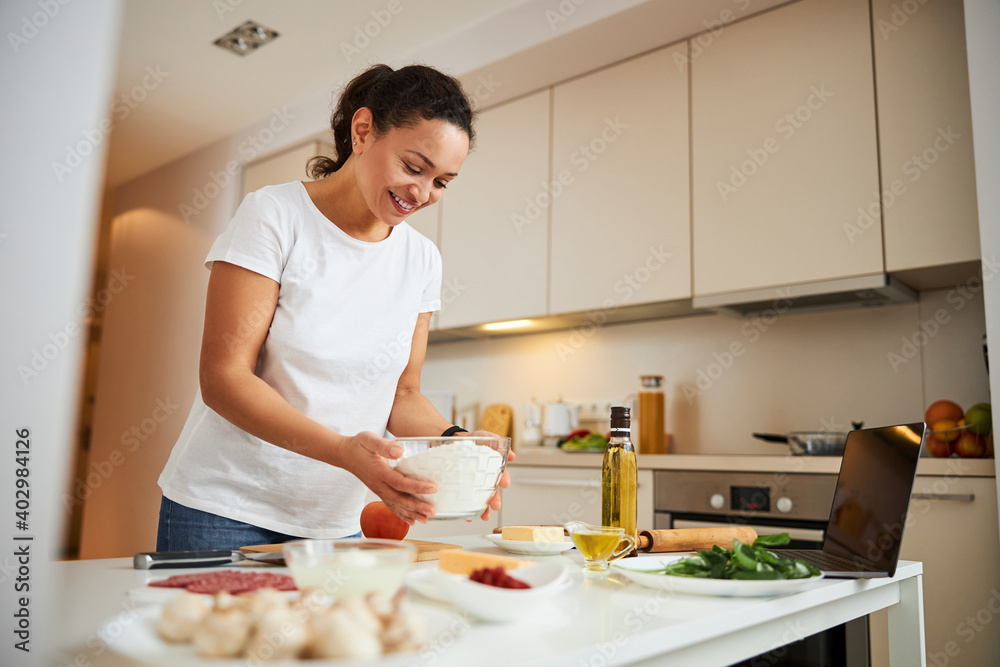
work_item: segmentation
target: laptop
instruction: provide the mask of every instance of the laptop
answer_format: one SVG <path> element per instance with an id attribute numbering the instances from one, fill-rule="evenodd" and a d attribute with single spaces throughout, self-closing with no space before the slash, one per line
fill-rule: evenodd
<path id="1" fill-rule="evenodd" d="M 892 577 L 895 573 L 926 425 L 919 423 L 855 430 L 850 432 L 847 439 L 822 549 L 768 549 L 778 556 L 803 560 L 820 569 L 829 578 L 863 578 Z"/>

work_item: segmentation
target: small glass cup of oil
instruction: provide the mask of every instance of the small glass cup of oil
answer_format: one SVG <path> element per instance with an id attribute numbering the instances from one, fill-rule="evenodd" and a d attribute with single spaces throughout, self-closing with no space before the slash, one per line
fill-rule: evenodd
<path id="1" fill-rule="evenodd" d="M 564 528 L 568 531 L 574 544 L 583 556 L 585 561 L 584 570 L 594 572 L 608 572 L 608 562 L 620 558 L 632 550 L 637 546 L 636 539 L 632 536 L 625 533 L 623 528 L 618 527 L 596 526 L 578 521 L 573 521 L 564 524 Z"/>

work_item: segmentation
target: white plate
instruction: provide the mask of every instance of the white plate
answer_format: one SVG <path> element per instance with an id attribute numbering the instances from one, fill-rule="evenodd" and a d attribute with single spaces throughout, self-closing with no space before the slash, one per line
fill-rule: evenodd
<path id="1" fill-rule="evenodd" d="M 734 597 L 768 597 L 793 593 L 809 587 L 823 578 L 823 574 L 805 579 L 771 580 L 739 580 L 694 578 L 642 572 L 636 571 L 656 569 L 691 554 L 683 554 L 661 557 L 642 557 L 612 562 L 611 566 L 635 583 L 652 588 L 683 594 Z"/>
<path id="2" fill-rule="evenodd" d="M 549 562 L 512 570 L 509 575 L 531 585 L 531 589 L 505 589 L 471 581 L 468 576 L 449 573 L 431 569 L 432 579 L 449 602 L 485 621 L 504 622 L 522 619 L 539 610 L 544 602 L 565 589 L 571 581 L 564 564 Z"/>
<path id="3" fill-rule="evenodd" d="M 435 579 L 434 573 L 437 568 L 428 568 L 419 569 L 413 570 L 407 573 L 404 579 L 404 583 L 410 591 L 412 590 L 430 599 L 447 602 L 448 598 L 444 594 L 439 588 Z"/>
<path id="4" fill-rule="evenodd" d="M 106 622 L 97 632 L 97 636 L 115 652 L 132 659 L 141 664 L 168 667 L 248 667 L 248 658 L 223 659 L 198 657 L 192 644 L 172 644 L 164 641 L 157 635 L 157 627 L 162 610 L 162 606 L 139 608 L 126 619 L 124 614 L 120 614 Z M 412 607 L 419 612 L 426 622 L 427 636 L 426 646 L 432 647 L 447 641 L 450 647 L 456 640 L 456 627 L 467 627 L 467 623 L 450 611 L 411 601 Z M 377 665 L 381 667 L 405 667 L 414 663 L 417 654 L 413 652 L 401 652 L 387 655 L 374 660 L 357 661 L 342 660 L 320 661 L 308 659 L 296 660 L 266 661 L 262 663 L 268 667 L 309 667 L 313 665 L 335 665 L 339 667 L 351 665 Z"/>
<path id="5" fill-rule="evenodd" d="M 541 542 L 506 540 L 502 539 L 501 535 L 497 534 L 489 534 L 484 537 L 496 546 L 508 552 L 520 555 L 529 555 L 538 556 L 558 554 L 575 547 L 570 537 L 564 537 L 563 542 Z"/>

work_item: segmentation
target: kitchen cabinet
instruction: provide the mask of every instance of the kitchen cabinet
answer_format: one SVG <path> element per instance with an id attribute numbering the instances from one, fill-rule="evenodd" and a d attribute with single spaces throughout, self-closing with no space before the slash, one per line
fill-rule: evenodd
<path id="1" fill-rule="evenodd" d="M 995 618 L 1000 611 L 1000 534 L 998 530 L 996 481 L 993 477 L 917 476 L 901 549 L 901 559 L 923 561 L 923 586 L 927 664 L 954 667 L 969 667 L 995 664 L 1000 652 L 1000 635 L 997 631 Z M 885 611 L 871 615 L 871 651 L 873 667 L 888 666 Z"/>
<path id="2" fill-rule="evenodd" d="M 872 11 L 883 200 L 882 204 L 886 270 L 897 271 L 944 264 L 980 260 L 979 237 L 963 3 L 957 0 L 920 4 L 918 10 L 892 0 L 873 0 Z M 873 197 L 864 210 L 856 212 L 855 220 L 878 219 L 878 201 Z"/>
<path id="3" fill-rule="evenodd" d="M 500 511 L 500 525 L 560 525 L 569 521 L 578 520 L 597 525 L 601 524 L 601 468 L 535 467 L 517 465 L 510 468 L 511 486 L 503 493 L 503 504 Z M 653 479 L 652 470 L 639 470 L 637 480 L 637 526 L 641 530 L 653 527 Z"/>
<path id="4" fill-rule="evenodd" d="M 283 151 L 277 154 L 268 156 L 245 166 L 243 172 L 243 196 L 266 186 L 286 183 L 298 180 L 310 180 L 306 173 L 306 165 L 311 158 L 320 155 L 333 155 L 333 148 L 319 141 L 311 141 Z"/>
<path id="5" fill-rule="evenodd" d="M 557 314 L 687 298 L 691 296 L 690 263 L 690 225 L 687 46 L 682 43 L 553 86 L 553 132 L 552 159 L 550 312 Z"/>
<path id="6" fill-rule="evenodd" d="M 545 90 L 482 112 L 476 122 L 476 145 L 442 199 L 440 246 L 444 262 L 444 281 L 439 326 L 445 328 L 541 316 L 547 313 L 548 198 L 549 91 Z"/>
<path id="7" fill-rule="evenodd" d="M 883 272 L 882 239 L 879 221 L 858 235 L 848 233 L 859 209 L 876 200 L 879 186 L 870 18 L 867 0 L 803 0 L 729 26 L 714 34 L 714 41 L 691 60 L 692 171 L 694 295 L 699 296 L 874 274 Z"/>
<path id="8" fill-rule="evenodd" d="M 411 225 L 414 229 L 431 240 L 440 248 L 440 242 L 439 238 L 440 228 L 440 218 L 441 206 L 440 203 L 427 208 L 423 209 L 417 211 L 406 218 L 406 222 Z M 431 315 L 430 331 L 434 331 L 438 329 L 438 319 L 440 315 L 440 311 L 436 311 Z M 442 299 L 446 299 L 450 296 L 442 290 Z"/>

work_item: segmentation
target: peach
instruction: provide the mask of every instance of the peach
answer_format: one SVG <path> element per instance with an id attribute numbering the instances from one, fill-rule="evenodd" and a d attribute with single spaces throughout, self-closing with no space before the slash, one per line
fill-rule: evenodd
<path id="1" fill-rule="evenodd" d="M 981 458 L 985 456 L 987 451 L 987 447 L 985 439 L 981 436 L 969 431 L 965 431 L 961 436 L 955 445 L 955 451 L 958 456 L 968 458 Z"/>
<path id="2" fill-rule="evenodd" d="M 953 443 L 945 440 L 938 439 L 937 437 L 931 436 L 926 441 L 927 448 L 930 454 L 935 457 L 947 457 L 951 455 L 953 451 Z"/>
<path id="3" fill-rule="evenodd" d="M 395 515 L 389 507 L 382 501 L 374 501 L 365 506 L 362 511 L 360 518 L 361 527 L 363 535 L 368 538 L 376 538 L 402 540 L 406 535 L 409 529 L 409 524 Z"/>

